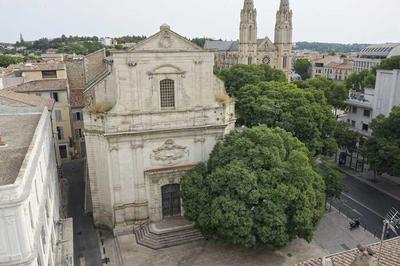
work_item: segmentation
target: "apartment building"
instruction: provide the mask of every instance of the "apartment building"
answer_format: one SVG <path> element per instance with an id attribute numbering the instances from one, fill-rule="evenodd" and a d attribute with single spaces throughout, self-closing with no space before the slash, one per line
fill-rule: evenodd
<path id="1" fill-rule="evenodd" d="M 60 215 L 60 194 L 50 114 L 48 107 L 32 104 L 41 97 L 27 96 L 33 101 L 26 105 L 20 98 L 14 99 L 0 96 L 0 265 L 27 265 L 31 266 L 46 265 L 73 265 L 73 236 L 72 219 L 64 219 Z M 43 103 L 47 102 L 44 98 Z"/>

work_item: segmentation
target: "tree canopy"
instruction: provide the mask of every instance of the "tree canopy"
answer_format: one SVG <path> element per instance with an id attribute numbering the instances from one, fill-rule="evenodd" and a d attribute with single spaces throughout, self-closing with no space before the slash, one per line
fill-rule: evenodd
<path id="1" fill-rule="evenodd" d="M 280 70 L 274 69 L 268 65 L 243 65 L 239 64 L 231 67 L 232 68 L 222 70 L 216 74 L 225 82 L 226 90 L 230 96 L 237 96 L 238 90 L 246 85 L 254 84 L 264 81 L 279 81 L 283 82 L 287 81 L 285 74 Z"/>
<path id="2" fill-rule="evenodd" d="M 357 147 L 356 147 L 358 136 L 358 134 L 354 131 L 350 129 L 350 125 L 348 123 L 344 122 L 337 122 L 334 132 L 334 137 L 338 146 L 338 148 L 347 150 L 348 152 L 352 152 L 356 151 Z"/>
<path id="3" fill-rule="evenodd" d="M 363 70 L 363 71 L 349 75 L 345 82 L 345 85 L 346 89 L 356 91 L 363 92 L 365 88 L 374 88 L 376 78 L 372 71 L 368 70 Z"/>
<path id="4" fill-rule="evenodd" d="M 237 94 L 236 110 L 238 117 L 238 123 L 250 127 L 265 124 L 270 127 L 280 127 L 292 133 L 300 140 L 305 143 L 308 148 L 311 152 L 316 154 L 321 152 L 334 141 L 332 134 L 336 120 L 331 110 L 331 106 L 327 103 L 323 93 L 314 89 L 300 89 L 293 84 L 278 82 L 262 82 L 256 85 L 248 85 L 240 89 Z"/>
<path id="5" fill-rule="evenodd" d="M 369 70 L 364 70 L 358 73 L 354 73 L 349 76 L 345 82 L 345 85 L 348 90 L 360 91 L 362 92 L 366 88 L 375 88 L 376 76 L 377 70 L 387 70 L 400 69 L 400 56 L 393 56 L 385 59 L 378 65 Z"/>
<path id="6" fill-rule="evenodd" d="M 241 133 L 233 133 L 224 140 L 216 145 L 207 164 L 199 164 L 182 179 L 182 195 L 186 218 L 194 222 L 206 236 L 248 247 L 260 245 L 270 248 L 278 248 L 283 247 L 297 237 L 311 241 L 315 228 L 323 214 L 324 206 L 324 192 L 325 186 L 322 178 L 312 167 L 308 150 L 303 143 L 281 128 L 268 128 L 264 125 L 245 130 Z"/>
<path id="7" fill-rule="evenodd" d="M 318 78 L 308 79 L 309 80 L 294 82 L 301 88 L 310 88 L 319 90 L 323 92 L 328 102 L 335 110 L 340 109 L 344 109 L 346 106 L 345 102 L 348 98 L 348 94 L 349 92 L 345 86 L 341 83 L 329 80 L 323 77 L 316 77 Z"/>
<path id="8" fill-rule="evenodd" d="M 372 130 L 372 135 L 363 146 L 362 149 L 364 155 L 367 159 L 368 163 L 372 169 L 376 171 L 380 174 L 385 173 L 395 176 L 400 176 L 400 107 L 395 107 L 388 118 L 381 115 L 374 119 L 371 125 Z"/>
<path id="9" fill-rule="evenodd" d="M 307 59 L 297 59 L 294 64 L 293 67 L 296 73 L 300 75 L 303 81 L 309 78 L 310 78 L 310 74 L 312 65 L 310 61 Z"/>

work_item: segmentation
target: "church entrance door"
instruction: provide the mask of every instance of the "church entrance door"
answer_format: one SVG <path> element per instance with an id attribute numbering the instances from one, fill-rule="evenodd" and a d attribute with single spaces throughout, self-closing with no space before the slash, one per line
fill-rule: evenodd
<path id="1" fill-rule="evenodd" d="M 178 184 L 169 184 L 171 185 L 166 185 L 161 188 L 162 192 L 162 209 L 163 217 L 181 216 L 181 211 L 180 190 L 180 185 Z"/>

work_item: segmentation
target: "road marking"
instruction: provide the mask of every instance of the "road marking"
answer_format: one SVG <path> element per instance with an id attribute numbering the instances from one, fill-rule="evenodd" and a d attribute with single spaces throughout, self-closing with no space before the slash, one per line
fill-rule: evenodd
<path id="1" fill-rule="evenodd" d="M 363 215 L 355 209 L 345 203 L 342 204 L 347 207 L 348 207 L 348 208 L 359 216 L 362 217 Z"/>
<path id="2" fill-rule="evenodd" d="M 384 217 L 375 211 L 365 205 L 357 200 L 353 198 L 349 195 L 345 193 L 342 193 L 342 194 L 356 203 L 363 207 L 369 211 L 373 213 L 377 216 L 383 219 L 384 219 Z"/>

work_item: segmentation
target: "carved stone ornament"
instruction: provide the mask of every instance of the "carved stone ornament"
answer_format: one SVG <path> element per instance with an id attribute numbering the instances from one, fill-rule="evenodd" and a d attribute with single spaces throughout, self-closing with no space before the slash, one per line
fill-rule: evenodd
<path id="1" fill-rule="evenodd" d="M 172 164 L 178 160 L 183 158 L 189 153 L 186 147 L 178 145 L 172 139 L 168 139 L 164 144 L 158 148 L 153 150 L 152 157 L 155 161 L 158 161 L 169 165 Z"/>
<path id="2" fill-rule="evenodd" d="M 169 31 L 164 31 L 161 33 L 161 37 L 159 42 L 159 46 L 162 48 L 170 48 L 172 45 L 172 39 Z"/>

